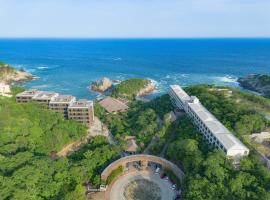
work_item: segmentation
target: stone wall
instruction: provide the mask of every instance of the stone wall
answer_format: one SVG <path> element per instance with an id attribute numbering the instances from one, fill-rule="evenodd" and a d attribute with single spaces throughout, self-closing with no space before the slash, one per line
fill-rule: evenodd
<path id="1" fill-rule="evenodd" d="M 108 177 L 114 169 L 121 165 L 125 168 L 127 163 L 131 162 L 140 161 L 142 165 L 142 167 L 144 170 L 147 166 L 149 161 L 152 162 L 159 164 L 165 169 L 169 169 L 170 170 L 178 177 L 181 182 L 183 180 L 184 174 L 182 170 L 177 166 L 171 162 L 163 158 L 155 156 L 142 154 L 137 154 L 139 155 L 133 155 L 124 157 L 117 160 L 112 163 L 103 171 L 101 175 L 101 179 L 104 181 L 106 181 Z"/>

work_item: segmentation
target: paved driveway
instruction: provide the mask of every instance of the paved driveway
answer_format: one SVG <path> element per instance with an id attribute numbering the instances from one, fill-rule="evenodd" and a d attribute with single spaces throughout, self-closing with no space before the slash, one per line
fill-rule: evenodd
<path id="1" fill-rule="evenodd" d="M 159 174 L 157 175 L 147 171 L 135 171 L 137 172 L 132 172 L 125 175 L 121 177 L 112 185 L 109 196 L 111 200 L 126 200 L 124 197 L 124 188 L 131 182 L 135 180 L 144 179 L 150 180 L 151 181 L 155 183 L 160 187 L 162 196 L 161 200 L 173 200 L 175 193 L 172 189 L 171 187 L 171 183 L 160 178 Z"/>

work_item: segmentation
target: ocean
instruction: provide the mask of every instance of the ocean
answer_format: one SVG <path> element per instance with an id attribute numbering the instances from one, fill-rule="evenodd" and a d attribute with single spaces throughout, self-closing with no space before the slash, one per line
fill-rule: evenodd
<path id="1" fill-rule="evenodd" d="M 55 91 L 64 94 L 71 94 L 79 98 L 93 99 L 100 95 L 89 90 L 90 83 L 105 76 L 115 80 L 122 80 L 133 77 L 139 77 L 151 79 L 157 83 L 157 89 L 153 95 L 158 95 L 165 92 L 170 84 L 178 84 L 185 86 L 193 84 L 204 83 L 238 87 L 237 78 L 252 73 L 270 73 L 270 39 L 0 39 L 0 61 L 8 63 L 17 68 L 22 68 L 40 78 L 30 82 L 24 83 L 23 86 L 27 88 L 34 88 L 47 91 Z"/>

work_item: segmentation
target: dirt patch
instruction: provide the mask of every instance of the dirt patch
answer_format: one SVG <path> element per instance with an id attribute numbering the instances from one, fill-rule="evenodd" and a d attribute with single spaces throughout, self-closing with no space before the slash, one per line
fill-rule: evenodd
<path id="1" fill-rule="evenodd" d="M 124 192 L 124 196 L 126 200 L 161 200 L 161 190 L 157 184 L 152 182 L 148 180 L 143 179 L 139 179 L 139 180 L 132 181 L 131 183 L 127 185 Z"/>

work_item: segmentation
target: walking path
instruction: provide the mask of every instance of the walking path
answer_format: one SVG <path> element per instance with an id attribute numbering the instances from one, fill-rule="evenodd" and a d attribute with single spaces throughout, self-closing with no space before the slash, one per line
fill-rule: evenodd
<path id="1" fill-rule="evenodd" d="M 91 137 L 99 136 L 100 135 L 105 136 L 110 144 L 116 144 L 116 141 L 113 136 L 105 125 L 96 117 L 94 119 L 94 123 L 89 129 L 87 132 L 87 135 L 83 139 L 76 141 L 73 142 L 66 145 L 58 152 L 57 151 L 57 156 L 61 157 L 66 156 L 71 153 L 71 152 L 76 151 L 79 149 L 88 142 Z"/>

